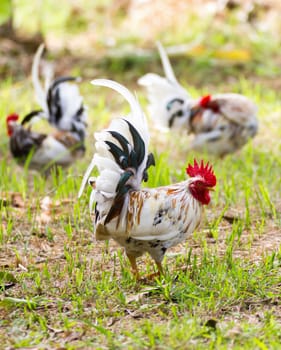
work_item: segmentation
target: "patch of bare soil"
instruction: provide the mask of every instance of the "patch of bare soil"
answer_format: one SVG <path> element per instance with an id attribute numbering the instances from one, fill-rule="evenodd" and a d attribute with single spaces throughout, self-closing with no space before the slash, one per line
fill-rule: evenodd
<path id="1" fill-rule="evenodd" d="M 19 193 L 1 193 L 0 200 L 3 207 L 2 218 L 2 226 L 4 230 L 4 238 L 7 234 L 12 237 L 1 249 L 0 268 L 18 269 L 19 264 L 27 269 L 34 264 L 40 265 L 46 261 L 52 264 L 52 261 L 64 259 L 65 233 L 61 220 L 63 216 L 73 211 L 74 200 L 68 199 L 63 199 L 59 201 L 53 201 L 51 197 L 47 196 L 41 199 L 39 206 L 29 198 L 23 199 Z M 251 211 L 253 216 L 252 229 L 244 229 L 241 235 L 234 246 L 233 258 L 247 258 L 247 261 L 256 262 L 262 260 L 264 256 L 278 250 L 281 243 L 281 230 L 275 223 L 274 219 L 269 216 L 265 230 L 262 234 L 254 231 L 255 226 L 259 223 L 258 212 L 254 215 L 255 209 Z M 202 255 L 203 244 L 201 237 L 206 237 L 209 248 L 214 247 L 214 251 L 222 257 L 226 251 L 226 238 L 231 233 L 233 223 L 244 216 L 244 212 L 240 209 L 233 209 L 225 214 L 218 228 L 218 238 L 211 237 L 208 228 L 188 240 L 188 249 L 192 248 L 194 254 Z M 111 261 L 104 265 L 104 254 L 106 250 L 110 255 L 120 247 L 111 240 L 109 247 L 103 242 L 95 242 L 92 231 L 86 228 L 75 233 L 72 239 L 76 250 L 94 243 L 94 251 L 88 251 L 89 257 L 94 256 L 96 267 L 103 263 L 103 269 L 112 269 Z M 183 244 L 169 250 L 167 257 L 168 261 L 176 254 L 187 254 L 187 246 Z M 14 220 L 12 235 L 8 232 L 9 228 L 4 209 L 8 204 L 12 206 L 8 216 Z M 30 225 L 27 213 L 33 211 L 34 224 Z M 48 237 L 48 231 L 53 232 L 52 238 Z M 27 242 L 29 247 L 28 251 L 24 250 Z M 90 217 L 86 212 L 87 218 L 89 223 Z M 215 215 L 209 212 L 209 216 Z M 15 255 L 15 249 L 19 253 Z"/>

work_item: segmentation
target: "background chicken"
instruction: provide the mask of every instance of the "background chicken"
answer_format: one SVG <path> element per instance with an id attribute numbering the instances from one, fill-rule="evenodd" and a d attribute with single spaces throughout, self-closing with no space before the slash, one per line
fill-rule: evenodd
<path id="1" fill-rule="evenodd" d="M 83 156 L 85 152 L 84 139 L 81 139 L 81 134 L 75 131 L 57 131 L 49 135 L 32 131 L 31 128 L 30 121 L 37 112 L 32 112 L 24 118 L 22 124 L 18 123 L 19 116 L 16 114 L 9 115 L 6 119 L 7 131 L 9 138 L 10 151 L 20 164 L 24 165 L 28 158 L 29 160 L 29 167 L 40 171 L 47 174 L 52 167 L 60 165 L 61 166 L 68 166 L 75 160 Z"/>
<path id="2" fill-rule="evenodd" d="M 165 74 L 165 78 L 159 76 L 151 73 L 147 74 L 139 79 L 138 83 L 146 87 L 149 101 L 149 111 L 152 119 L 162 126 L 174 129 L 181 129 L 185 128 L 188 132 L 195 135 L 191 148 L 201 151 L 205 151 L 218 156 L 222 156 L 235 151 L 240 148 L 256 135 L 258 128 L 258 122 L 256 116 L 257 112 L 257 108 L 255 104 L 243 95 L 234 93 L 217 94 L 213 96 L 209 95 L 203 97 L 198 100 L 191 99 L 182 86 L 177 82 L 167 55 L 161 44 L 157 43 L 158 48 Z"/>
<path id="3" fill-rule="evenodd" d="M 165 128 L 173 128 L 177 129 L 188 128 L 188 121 L 190 114 L 190 106 L 191 98 L 187 91 L 178 83 L 166 53 L 162 45 L 158 41 L 157 44 L 165 74 L 165 78 L 153 73 L 149 73 L 145 75 L 138 80 L 138 83 L 147 89 L 147 96 L 149 101 L 148 110 L 151 117 L 156 123 L 159 126 Z"/>
<path id="4" fill-rule="evenodd" d="M 68 82 L 77 82 L 79 78 L 71 77 L 62 77 L 52 80 L 52 70 L 49 69 L 45 77 L 45 87 L 43 88 L 39 78 L 39 67 L 40 61 L 45 45 L 41 45 L 38 49 L 33 60 L 32 71 L 32 76 L 36 97 L 42 109 L 35 110 L 26 115 L 20 124 L 18 122 L 19 116 L 16 114 L 11 114 L 6 118 L 7 128 L 7 132 L 10 138 L 10 149 L 13 156 L 21 163 L 25 162 L 32 150 L 29 166 L 34 169 L 48 172 L 51 167 L 59 165 L 62 166 L 67 166 L 85 154 L 86 120 L 87 116 L 82 97 L 80 95 L 77 85 Z M 45 119 L 57 130 L 49 135 L 35 132 L 31 130 L 32 124 L 39 118 Z"/>
<path id="5" fill-rule="evenodd" d="M 258 122 L 256 116 L 257 112 L 257 108 L 254 103 L 244 96 L 239 94 L 231 93 L 225 93 L 212 96 L 210 95 L 204 96 L 194 103 L 190 111 L 189 126 L 189 131 L 196 135 L 192 144 L 192 148 L 201 151 L 205 151 L 219 156 L 223 156 L 229 153 L 232 153 L 244 146 L 248 141 L 256 135 L 258 128 Z"/>
<path id="6" fill-rule="evenodd" d="M 188 166 L 186 172 L 191 178 L 185 181 L 172 185 L 156 188 L 147 188 L 141 189 L 141 181 L 147 179 L 147 168 L 154 163 L 154 157 L 148 153 L 149 136 L 146 119 L 137 100 L 126 88 L 112 81 L 101 79 L 92 81 L 94 85 L 108 86 L 122 94 L 129 103 L 131 108 L 131 114 L 127 117 L 120 119 L 113 120 L 108 129 L 95 134 L 96 144 L 96 152 L 90 165 L 85 173 L 79 194 L 80 196 L 88 179 L 93 189 L 90 198 L 90 209 L 94 204 L 95 216 L 95 235 L 97 240 L 106 240 L 112 238 L 124 247 L 134 274 L 139 277 L 135 259 L 147 251 L 156 263 L 159 273 L 163 272 L 161 263 L 167 249 L 185 240 L 198 226 L 201 220 L 203 205 L 209 204 L 210 200 L 209 190 L 216 186 L 216 179 L 211 166 L 197 163 Z M 97 167 L 99 174 L 97 178 L 89 178 L 93 167 Z"/>
<path id="7" fill-rule="evenodd" d="M 37 101 L 42 109 L 37 111 L 37 116 L 47 119 L 51 125 L 53 125 L 56 129 L 66 131 L 74 131 L 81 134 L 81 138 L 85 138 L 85 129 L 87 116 L 85 108 L 83 104 L 83 99 L 80 94 L 77 85 L 72 82 L 77 82 L 81 79 L 79 78 L 68 76 L 59 77 L 53 80 L 52 77 L 53 73 L 51 69 L 45 69 L 45 82 L 44 87 L 42 86 L 39 75 L 39 69 L 40 61 L 45 46 L 42 43 L 39 47 L 34 57 L 32 68 L 32 79 L 36 95 Z"/>

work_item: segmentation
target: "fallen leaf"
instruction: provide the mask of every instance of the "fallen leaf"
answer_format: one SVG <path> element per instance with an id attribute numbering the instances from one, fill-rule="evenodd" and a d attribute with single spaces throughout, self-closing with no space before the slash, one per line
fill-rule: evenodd
<path id="1" fill-rule="evenodd" d="M 126 297 L 126 303 L 128 304 L 134 302 L 138 302 L 142 300 L 145 296 L 150 296 L 152 292 L 159 289 L 158 287 L 152 287 L 154 288 L 146 289 L 146 290 L 139 293 L 130 295 Z"/>
<path id="2" fill-rule="evenodd" d="M 128 309 L 126 309 L 126 311 L 128 314 L 130 316 L 135 319 L 140 319 L 144 317 L 144 313 L 137 310 L 133 311 L 133 312 Z"/>
<path id="3" fill-rule="evenodd" d="M 25 206 L 25 204 L 21 194 L 19 193 L 13 193 L 12 196 L 12 206 L 20 208 L 24 208 Z"/>
<path id="4" fill-rule="evenodd" d="M 59 329 L 51 327 L 50 325 L 46 325 L 46 326 L 48 329 L 49 330 L 54 333 L 56 334 L 61 333 L 65 332 L 64 331 L 63 329 Z"/>
<path id="5" fill-rule="evenodd" d="M 21 194 L 17 192 L 9 192 L 7 193 L 1 193 L 0 196 L 0 205 L 4 206 L 5 207 L 9 205 L 19 208 L 24 208 L 25 206 L 25 204 Z"/>
<path id="6" fill-rule="evenodd" d="M 213 53 L 213 55 L 215 58 L 227 60 L 232 61 L 248 62 L 249 61 L 252 59 L 250 52 L 246 50 L 240 49 L 233 49 L 231 50 L 218 50 Z"/>
<path id="7" fill-rule="evenodd" d="M 26 267 L 19 263 L 18 266 L 20 269 L 26 272 L 29 270 L 26 268 Z"/>
<path id="8" fill-rule="evenodd" d="M 142 300 L 144 296 L 148 295 L 148 293 L 146 292 L 141 292 L 141 293 L 130 295 L 126 297 L 126 304 L 128 304 L 133 302 L 137 302 L 141 301 L 141 298 Z"/>
<path id="9" fill-rule="evenodd" d="M 80 332 L 73 332 L 68 335 L 64 340 L 68 343 L 69 343 L 76 340 L 80 340 L 83 336 L 85 333 L 85 331 L 83 330 Z"/>

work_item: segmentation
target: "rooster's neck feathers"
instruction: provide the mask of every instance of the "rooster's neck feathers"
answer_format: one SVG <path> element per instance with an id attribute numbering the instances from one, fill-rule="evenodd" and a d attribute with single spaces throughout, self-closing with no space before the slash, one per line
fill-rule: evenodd
<path id="1" fill-rule="evenodd" d="M 131 114 L 127 117 L 113 120 L 107 130 L 95 134 L 96 142 L 96 153 L 84 176 L 79 193 L 80 196 L 93 168 L 97 167 L 99 171 L 99 175 L 96 181 L 93 198 L 101 195 L 108 199 L 111 198 L 112 209 L 108 216 L 108 220 L 115 216 L 116 210 L 122 210 L 120 203 L 123 203 L 127 192 L 132 189 L 139 190 L 143 180 L 147 180 L 147 168 L 155 162 L 153 156 L 148 154 L 149 134 L 146 119 L 136 98 L 131 92 L 121 85 L 115 82 L 102 79 L 92 81 L 96 85 L 107 86 L 119 92 L 129 102 L 131 109 Z"/>
<path id="2" fill-rule="evenodd" d="M 139 189 L 139 183 L 136 178 L 139 168 L 143 163 L 146 156 L 146 165 L 143 170 L 142 179 L 147 179 L 147 174 L 145 178 L 147 167 L 154 163 L 152 154 L 149 161 L 146 151 L 145 144 L 137 130 L 128 120 L 124 119 L 124 120 L 128 125 L 130 135 L 133 142 L 131 145 L 128 140 L 118 132 L 114 131 L 108 131 L 111 135 L 120 145 L 120 147 L 111 141 L 105 141 L 105 142 L 114 158 L 115 161 L 123 171 L 117 184 L 116 189 L 116 195 L 111 208 L 105 220 L 105 224 L 111 221 L 116 216 L 120 215 L 124 203 L 125 197 L 129 190 L 135 189 Z"/>

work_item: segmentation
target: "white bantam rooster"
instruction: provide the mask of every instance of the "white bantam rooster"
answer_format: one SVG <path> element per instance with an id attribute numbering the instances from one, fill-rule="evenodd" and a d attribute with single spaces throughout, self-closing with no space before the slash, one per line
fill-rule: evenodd
<path id="1" fill-rule="evenodd" d="M 256 135 L 258 129 L 257 112 L 257 107 L 253 102 L 243 95 L 234 93 L 228 93 L 204 96 L 198 100 L 192 99 L 186 91 L 178 82 L 175 76 L 167 55 L 162 45 L 158 41 L 157 45 L 166 77 L 161 77 L 156 74 L 149 73 L 140 78 L 137 82 L 142 86 L 146 87 L 150 104 L 148 108 L 152 119 L 159 125 L 166 128 L 185 130 L 195 135 L 191 148 L 200 151 L 205 151 L 220 157 L 238 150 Z"/>
<path id="2" fill-rule="evenodd" d="M 28 123 L 37 112 L 37 111 L 29 113 L 23 120 L 22 123 L 18 123 L 19 117 L 17 114 L 12 114 L 6 117 L 7 131 L 9 138 L 10 151 L 15 159 L 23 166 L 28 159 L 30 169 L 35 169 L 47 175 L 51 169 L 57 166 L 68 166 L 74 162 L 77 159 L 81 158 L 85 153 L 84 138 L 81 138 L 81 133 L 74 131 L 60 131 L 58 130 L 49 135 L 32 131 L 30 125 L 26 126 Z"/>
<path id="3" fill-rule="evenodd" d="M 188 165 L 186 171 L 190 178 L 185 181 L 171 185 L 155 188 L 141 188 L 142 180 L 147 181 L 147 170 L 150 165 L 154 165 L 154 156 L 148 153 L 149 135 L 148 128 L 145 116 L 136 98 L 125 87 L 111 80 L 99 79 L 91 81 L 95 85 L 109 87 L 119 92 L 130 103 L 131 113 L 126 117 L 113 120 L 108 128 L 95 134 L 96 144 L 96 152 L 84 176 L 79 193 L 79 198 L 88 180 L 93 189 L 90 198 L 90 210 L 94 204 L 95 219 L 94 223 L 96 240 L 107 240 L 111 238 L 124 247 L 128 258 L 131 264 L 134 275 L 139 279 L 139 274 L 135 259 L 147 251 L 156 263 L 159 273 L 163 273 L 161 262 L 167 249 L 187 239 L 198 226 L 201 220 L 203 206 L 210 203 L 210 192 L 216 184 L 216 178 L 210 165 L 194 161 L 194 165 Z M 95 178 L 89 177 L 94 167 L 98 169 L 99 175 Z"/>

